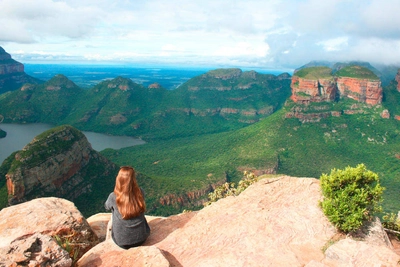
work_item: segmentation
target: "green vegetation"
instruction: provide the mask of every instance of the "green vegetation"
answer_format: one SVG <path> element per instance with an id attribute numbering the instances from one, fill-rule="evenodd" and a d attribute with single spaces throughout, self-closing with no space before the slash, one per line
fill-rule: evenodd
<path id="1" fill-rule="evenodd" d="M 73 236 L 75 235 L 65 236 L 54 235 L 53 237 L 56 241 L 58 245 L 66 251 L 68 252 L 69 256 L 72 260 L 72 266 L 76 266 L 75 265 L 78 259 L 78 257 L 80 253 L 80 245 L 75 242 Z"/>
<path id="2" fill-rule="evenodd" d="M 273 112 L 281 107 L 290 94 L 290 78 L 282 79 L 272 75 L 260 74 L 253 71 L 243 72 L 239 69 L 218 69 L 190 80 L 175 90 L 170 91 L 163 88 L 146 88 L 127 79 L 120 77 L 107 81 L 102 82 L 90 89 L 84 90 L 77 87 L 64 76 L 58 75 L 42 85 L 32 85 L 24 91 L 14 91 L 7 94 L 0 95 L 0 114 L 4 115 L 4 122 L 44 122 L 56 125 L 69 124 L 81 130 L 93 131 L 117 135 L 126 135 L 140 137 L 146 141 L 159 140 L 165 140 L 235 130 L 246 126 L 268 116 Z M 223 78 L 215 78 L 222 74 Z M 231 77 L 232 72 L 236 74 Z"/>
<path id="3" fill-rule="evenodd" d="M 244 173 L 244 177 L 239 181 L 237 185 L 233 182 L 227 183 L 229 182 L 227 182 L 220 186 L 216 187 L 214 191 L 208 194 L 208 200 L 210 200 L 203 205 L 207 206 L 210 205 L 210 204 L 228 196 L 237 196 L 241 193 L 247 188 L 251 185 L 258 181 L 261 178 L 256 176 L 251 172 L 245 171 Z"/>
<path id="4" fill-rule="evenodd" d="M 146 201 L 149 214 L 168 216 L 186 209 L 197 209 L 202 207 L 197 200 L 193 201 L 187 195 L 202 192 L 205 201 L 211 185 L 229 184 L 229 190 L 233 191 L 232 183 L 237 184 L 242 177 L 242 171 L 248 171 L 269 169 L 278 173 L 301 177 L 318 177 L 334 168 L 344 168 L 350 165 L 354 166 L 362 162 L 379 175 L 381 184 L 385 187 L 383 207 L 386 212 L 397 212 L 400 204 L 398 193 L 400 186 L 400 138 L 399 121 L 392 119 L 382 119 L 380 115 L 385 108 L 392 114 L 399 114 L 397 104 L 400 99 L 400 93 L 391 85 L 384 89 L 384 101 L 382 105 L 370 106 L 347 98 L 336 102 L 314 103 L 307 105 L 297 104 L 287 99 L 290 94 L 290 79 L 281 80 L 271 75 L 264 75 L 253 72 L 243 72 L 238 76 L 227 80 L 214 77 L 227 73 L 219 70 L 207 75 L 195 77 L 174 91 L 168 91 L 162 88 L 148 89 L 122 78 L 106 81 L 82 93 L 71 107 L 70 113 L 56 123 L 70 122 L 79 129 L 136 136 L 140 136 L 149 142 L 143 145 L 114 150 L 108 149 L 100 153 L 118 165 L 131 165 L 139 172 L 138 181 L 146 193 Z M 83 196 L 74 201 L 78 207 L 86 207 L 85 216 L 103 210 L 104 201 L 113 188 L 116 173 L 112 172 L 102 183 L 96 183 L 89 195 Z M 303 114 L 316 116 L 336 110 L 338 116 L 321 117 L 313 123 L 302 122 L 295 118 L 285 118 L 286 113 L 299 109 Z M 20 110 L 11 111 L 28 120 L 29 108 L 37 104 L 26 102 L 19 106 Z M 0 95 L 0 114 L 8 114 L 2 105 L 16 97 L 13 92 Z M 249 113 L 221 113 L 221 108 L 243 110 Z M 169 205 L 161 205 L 161 199 L 168 196 Z M 321 68 L 319 76 L 327 75 L 328 69 Z M 102 171 L 100 164 L 89 168 Z M 0 195 L 4 188 L 0 186 Z"/>
<path id="5" fill-rule="evenodd" d="M 308 106 L 310 112 L 317 112 L 324 106 L 324 110 L 355 110 L 359 112 L 353 115 L 343 114 L 339 117 L 322 118 L 319 123 L 302 123 L 297 119 L 285 119 L 285 114 L 296 105 L 289 101 L 284 108 L 257 123 L 235 131 L 159 142 L 152 142 L 140 146 L 125 148 L 117 151 L 109 149 L 101 153 L 119 165 L 131 164 L 150 179 L 145 182 L 156 186 L 161 195 L 171 193 L 179 195 L 185 191 L 191 191 L 206 187 L 210 184 L 224 181 L 227 174 L 234 174 L 229 182 L 238 182 L 242 176 L 236 173 L 237 169 L 246 170 L 275 168 L 278 173 L 301 177 L 318 177 L 334 168 L 343 168 L 349 165 L 356 165 L 363 162 L 380 175 L 382 185 L 386 187 L 383 205 L 386 211 L 397 211 L 400 203 L 397 196 L 400 183 L 400 169 L 397 156 L 400 150 L 400 131 L 396 120 L 381 119 L 380 114 L 385 107 L 379 106 L 373 107 L 350 100 L 333 103 L 316 103 Z"/>
<path id="6" fill-rule="evenodd" d="M 354 231 L 358 229 L 366 222 L 370 220 L 376 213 L 381 211 L 380 203 L 384 188 L 380 184 L 378 174 L 368 170 L 363 163 L 354 168 L 348 167 L 343 170 L 333 169 L 329 175 L 324 174 L 320 177 L 322 193 L 324 197 L 320 204 L 324 213 L 328 218 L 330 222 L 334 224 L 338 229 L 346 233 Z"/>
<path id="7" fill-rule="evenodd" d="M 398 216 L 398 214 L 392 213 L 386 213 L 386 214 L 382 216 L 382 223 L 383 227 L 389 230 L 389 232 L 393 233 L 398 237 L 396 238 L 400 238 L 400 219 Z"/>
<path id="8" fill-rule="evenodd" d="M 379 77 L 373 72 L 370 69 L 356 65 L 353 65 L 342 68 L 335 73 L 335 76 L 343 77 L 347 77 L 363 79 L 379 80 Z"/>
<path id="9" fill-rule="evenodd" d="M 301 69 L 294 74 L 296 76 L 306 79 L 333 79 L 332 73 L 332 69 L 331 69 L 328 67 L 320 66 L 316 66 L 318 67 L 310 67 Z"/>

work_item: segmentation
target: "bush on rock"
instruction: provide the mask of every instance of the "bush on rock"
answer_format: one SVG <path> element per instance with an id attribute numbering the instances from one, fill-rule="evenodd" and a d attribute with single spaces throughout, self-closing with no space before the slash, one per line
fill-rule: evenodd
<path id="1" fill-rule="evenodd" d="M 329 175 L 324 174 L 320 177 L 323 199 L 320 204 L 324 213 L 328 218 L 330 222 L 334 224 L 338 229 L 346 233 L 359 229 L 364 223 L 372 218 L 375 213 L 379 212 L 382 208 L 380 205 L 384 188 L 380 184 L 378 174 L 368 170 L 364 164 L 359 164 L 356 168 L 348 167 L 343 170 L 333 169 Z"/>

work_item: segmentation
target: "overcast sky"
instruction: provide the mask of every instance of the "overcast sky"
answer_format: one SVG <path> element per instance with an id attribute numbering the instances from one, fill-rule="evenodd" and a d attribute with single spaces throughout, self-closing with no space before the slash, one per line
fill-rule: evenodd
<path id="1" fill-rule="evenodd" d="M 295 68 L 314 60 L 344 61 L 353 60 L 368 61 L 372 63 L 400 64 L 400 0 L 219 0 L 127 0 L 123 1 L 105 0 L 0 0 L 0 45 L 17 60 L 24 63 L 35 62 L 81 62 L 96 63 L 107 62 L 136 63 L 141 62 L 188 65 L 228 66 L 274 68 Z"/>

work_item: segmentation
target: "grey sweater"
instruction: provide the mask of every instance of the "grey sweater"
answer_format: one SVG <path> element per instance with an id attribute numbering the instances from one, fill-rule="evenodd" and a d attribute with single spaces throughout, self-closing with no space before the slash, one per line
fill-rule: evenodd
<path id="1" fill-rule="evenodd" d="M 129 219 L 123 219 L 122 216 L 118 210 L 116 203 L 116 198 L 114 193 L 111 193 L 105 203 L 105 208 L 112 211 L 112 229 L 111 234 L 114 241 L 118 246 L 125 248 L 133 247 L 139 245 L 147 239 L 150 234 L 150 228 L 145 217 L 143 213 L 136 217 Z"/>

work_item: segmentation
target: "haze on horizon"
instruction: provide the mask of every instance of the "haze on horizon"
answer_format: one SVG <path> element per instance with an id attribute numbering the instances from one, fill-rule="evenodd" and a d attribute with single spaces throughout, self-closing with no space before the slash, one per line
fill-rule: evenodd
<path id="1" fill-rule="evenodd" d="M 342 61 L 358 60 L 378 64 L 400 65 L 400 1 L 396 0 L 299 0 L 245 0 L 197 0 L 193 1 L 177 0 L 118 1 L 104 0 L 34 0 L 0 0 L 0 23 L 3 27 L 0 32 L 0 45 L 17 60 L 23 63 L 148 63 L 152 64 L 229 66 L 271 68 L 296 68 L 313 60 Z"/>

